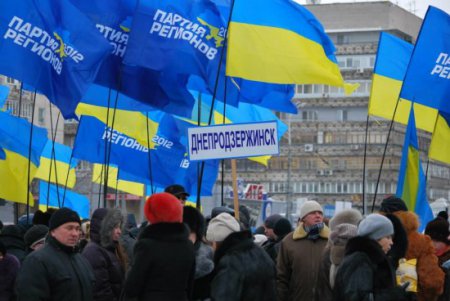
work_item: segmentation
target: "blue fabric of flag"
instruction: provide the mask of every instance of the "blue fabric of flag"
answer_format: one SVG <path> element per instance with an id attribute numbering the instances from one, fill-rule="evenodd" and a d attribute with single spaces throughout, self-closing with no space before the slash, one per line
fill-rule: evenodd
<path id="1" fill-rule="evenodd" d="M 50 207 L 54 207 L 59 208 L 63 206 L 71 209 L 77 212 L 81 219 L 85 219 L 90 217 L 90 204 L 89 199 L 85 196 L 64 188 L 65 187 L 58 187 L 55 185 L 44 181 L 40 181 L 39 192 L 39 205 L 47 205 Z"/>
<path id="2" fill-rule="evenodd" d="M 83 12 L 87 14 L 96 25 L 101 34 L 105 37 L 113 47 L 113 51 L 108 56 L 99 72 L 95 82 L 106 87 L 113 89 L 113 94 L 120 90 L 119 103 L 124 99 L 127 104 L 134 102 L 143 103 L 131 106 L 130 109 L 141 110 L 136 108 L 148 105 L 169 113 L 185 116 L 192 109 L 193 100 L 185 87 L 188 79 L 188 75 L 175 74 L 169 71 L 162 72 L 134 66 L 124 65 L 122 61 L 127 48 L 129 35 L 132 30 L 131 26 L 136 0 L 116 0 L 106 2 L 102 0 L 79 0 L 73 3 Z M 91 88 L 84 97 L 83 101 L 89 103 L 95 101 L 93 92 Z M 100 95 L 102 99 L 108 99 L 109 90 Z M 113 106 L 114 102 L 109 105 Z"/>
<path id="3" fill-rule="evenodd" d="M 76 118 L 75 111 L 76 106 L 90 83 L 94 80 L 106 54 L 110 52 L 111 47 L 108 43 L 98 32 L 88 18 L 81 13 L 67 0 L 25 0 L 21 1 L 0 1 L 0 33 L 3 38 L 0 42 L 0 49 L 3 57 L 0 63 L 0 73 L 12 77 L 32 86 L 42 93 L 61 110 L 64 118 Z"/>
<path id="4" fill-rule="evenodd" d="M 50 140 L 48 140 L 45 147 L 44 148 L 41 156 L 50 159 L 54 159 L 56 156 L 56 160 L 68 164 L 70 163 L 71 168 L 75 167 L 78 163 L 78 160 L 72 157 L 72 150 L 70 147 L 60 143 L 54 142 Z"/>
<path id="5" fill-rule="evenodd" d="M 207 79 L 207 68 L 213 66 L 212 70 L 217 70 L 226 33 L 226 22 L 222 18 L 216 6 L 210 0 L 195 0 L 191 1 L 177 0 L 166 2 L 155 0 L 143 0 L 140 1 L 133 19 L 132 30 L 127 51 L 125 57 L 125 64 L 141 66 L 154 70 L 174 70 L 179 73 L 186 74 L 195 74 Z"/>
<path id="6" fill-rule="evenodd" d="M 430 5 L 425 16 L 408 68 L 403 84 L 400 97 L 406 99 L 446 112 L 450 112 L 450 103 L 448 100 L 450 93 L 450 16 L 443 11 Z"/>
<path id="7" fill-rule="evenodd" d="M 29 157 L 30 131 L 32 126 L 27 120 L 13 116 L 8 113 L 0 111 L 0 147 L 1 147 L 18 154 L 26 158 L 30 157 L 31 162 L 35 165 L 39 166 L 40 157 L 47 142 L 47 133 L 46 129 L 34 126 L 33 131 L 33 135 L 31 141 L 31 153 Z"/>
<path id="8" fill-rule="evenodd" d="M 4 105 L 8 97 L 10 90 L 11 89 L 7 86 L 0 85 L 0 107 L 1 109 Z"/>

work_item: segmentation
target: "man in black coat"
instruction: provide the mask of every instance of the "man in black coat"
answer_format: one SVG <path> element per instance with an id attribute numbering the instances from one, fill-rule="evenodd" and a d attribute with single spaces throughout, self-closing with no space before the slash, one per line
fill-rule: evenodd
<path id="1" fill-rule="evenodd" d="M 40 301 L 44 300 L 73 301 L 88 301 L 92 300 L 92 291 L 93 283 L 95 279 L 89 263 L 78 253 L 77 246 L 80 236 L 80 219 L 77 213 L 67 208 L 61 208 L 52 215 L 49 224 L 49 234 L 47 238 L 46 245 L 41 249 L 30 254 L 25 260 L 19 273 L 17 281 L 17 301 Z"/>

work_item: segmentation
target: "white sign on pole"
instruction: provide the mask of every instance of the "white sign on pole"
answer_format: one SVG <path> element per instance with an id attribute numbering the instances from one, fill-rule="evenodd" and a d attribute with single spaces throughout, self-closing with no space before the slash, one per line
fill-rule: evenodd
<path id="1" fill-rule="evenodd" d="M 215 159 L 236 158 L 249 157 L 267 155 L 278 155 L 279 151 L 277 125 L 276 121 L 254 123 L 240 124 L 217 125 L 213 126 L 188 128 L 189 158 L 192 161 Z"/>

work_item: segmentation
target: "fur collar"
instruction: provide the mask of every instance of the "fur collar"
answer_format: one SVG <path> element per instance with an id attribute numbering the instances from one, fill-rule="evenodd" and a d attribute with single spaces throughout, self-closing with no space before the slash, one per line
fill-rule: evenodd
<path id="1" fill-rule="evenodd" d="M 307 237 L 308 233 L 304 230 L 303 223 L 300 223 L 298 227 L 294 230 L 293 235 L 293 239 L 296 240 L 303 239 Z M 328 229 L 327 225 L 324 225 L 324 228 L 320 231 L 319 235 L 321 237 L 319 238 L 328 239 L 330 232 L 329 227 Z"/>
<path id="2" fill-rule="evenodd" d="M 417 232 L 419 227 L 419 223 L 418 216 L 414 213 L 410 211 L 397 211 L 393 213 L 395 216 L 399 218 L 405 230 L 408 234 L 412 232 Z"/>
<path id="3" fill-rule="evenodd" d="M 234 251 L 245 250 L 252 248 L 254 245 L 253 239 L 250 231 L 244 230 L 245 231 L 235 232 L 229 235 L 220 245 L 217 249 L 214 255 L 214 262 L 217 264 L 223 256 Z"/>
<path id="4" fill-rule="evenodd" d="M 386 255 L 377 241 L 364 237 L 357 236 L 350 239 L 346 246 L 346 250 L 345 254 L 346 256 L 356 252 L 362 252 L 368 255 L 371 260 L 377 264 L 382 262 L 386 259 Z"/>
<path id="5" fill-rule="evenodd" d="M 152 239 L 166 241 L 172 241 L 187 240 L 189 236 L 189 231 L 186 225 L 182 223 L 158 223 L 156 224 L 151 224 L 144 228 L 139 238 L 140 239 Z"/>

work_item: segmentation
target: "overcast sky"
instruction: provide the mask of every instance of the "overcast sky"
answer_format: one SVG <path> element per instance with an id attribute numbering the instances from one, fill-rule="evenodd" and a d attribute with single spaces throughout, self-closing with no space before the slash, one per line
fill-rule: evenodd
<path id="1" fill-rule="evenodd" d="M 450 15 L 450 0 L 391 0 L 389 1 L 395 3 L 404 8 L 410 11 L 415 8 L 415 13 L 422 18 L 423 18 L 426 12 L 428 5 L 432 5 L 441 9 L 445 11 Z M 361 0 L 357 1 L 353 0 L 322 0 L 321 3 L 328 3 L 351 2 L 367 2 L 371 0 Z M 306 0 L 296 0 L 301 3 L 306 3 Z"/>

